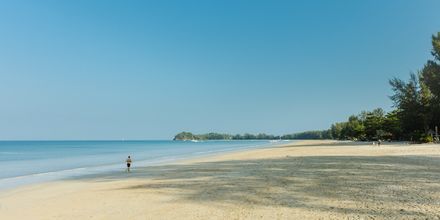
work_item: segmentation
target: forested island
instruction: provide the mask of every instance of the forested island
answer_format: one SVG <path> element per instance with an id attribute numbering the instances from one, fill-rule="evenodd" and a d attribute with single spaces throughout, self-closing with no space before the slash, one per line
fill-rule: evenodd
<path id="1" fill-rule="evenodd" d="M 256 135 L 252 134 L 235 135 L 215 133 L 210 133 L 197 135 L 189 132 L 181 132 L 174 137 L 174 140 L 259 140 L 264 139 L 268 140 L 281 139 L 285 140 L 296 139 L 325 139 L 348 140 L 359 140 L 363 141 L 374 140 L 393 140 L 419 142 L 428 142 L 439 141 L 438 128 L 440 125 L 440 31 L 437 34 L 432 36 L 432 59 L 428 60 L 422 69 L 416 73 L 410 73 L 410 79 L 406 81 L 396 78 L 391 79 L 389 83 L 394 93 L 390 97 L 394 104 L 395 109 L 389 112 L 385 112 L 381 107 L 371 111 L 363 111 L 359 114 L 350 116 L 347 121 L 334 123 L 329 129 L 320 131 L 309 131 L 298 133 L 282 135 L 278 136 L 261 133 Z"/>

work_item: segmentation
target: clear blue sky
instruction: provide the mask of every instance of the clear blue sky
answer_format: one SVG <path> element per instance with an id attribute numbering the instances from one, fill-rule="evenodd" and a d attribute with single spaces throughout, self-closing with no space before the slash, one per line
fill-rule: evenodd
<path id="1" fill-rule="evenodd" d="M 432 34 L 440 31 L 440 1 L 434 0 L 308 1 L 179 1 L 82 1 L 0 1 L 0 139 L 166 139 L 183 130 L 201 133 L 213 131 L 230 133 L 259 132 L 282 134 L 306 130 L 328 128 L 333 122 L 345 120 L 349 115 L 378 107 L 389 110 L 393 107 L 388 97 L 392 93 L 387 81 L 393 77 L 408 78 L 409 71 L 418 71 L 430 56 L 430 39 Z"/>

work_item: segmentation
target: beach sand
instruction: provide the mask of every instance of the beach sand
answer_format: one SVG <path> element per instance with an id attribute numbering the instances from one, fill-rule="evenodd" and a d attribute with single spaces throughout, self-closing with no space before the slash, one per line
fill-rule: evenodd
<path id="1" fill-rule="evenodd" d="M 213 156 L 172 164 L 133 169 L 132 173 L 111 173 L 22 187 L 0 193 L 0 219 L 189 219 L 440 219 L 440 145 L 384 144 L 380 147 L 365 143 L 326 141 L 304 141 L 283 146 L 246 151 Z"/>

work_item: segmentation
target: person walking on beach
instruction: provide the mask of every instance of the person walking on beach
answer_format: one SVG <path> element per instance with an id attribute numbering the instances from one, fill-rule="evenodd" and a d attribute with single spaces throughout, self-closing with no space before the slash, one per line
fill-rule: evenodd
<path id="1" fill-rule="evenodd" d="M 130 156 L 128 156 L 128 158 L 126 160 L 127 168 L 127 172 L 130 172 L 130 169 L 132 161 Z"/>

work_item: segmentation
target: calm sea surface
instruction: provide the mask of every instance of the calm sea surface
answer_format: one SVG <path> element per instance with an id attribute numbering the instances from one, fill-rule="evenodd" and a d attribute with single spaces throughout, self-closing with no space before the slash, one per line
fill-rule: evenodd
<path id="1" fill-rule="evenodd" d="M 217 154 L 223 152 L 265 147 L 275 144 L 268 141 L 205 141 L 201 142 L 179 141 L 0 141 L 0 189 L 11 188 L 26 184 L 55 180 L 87 174 L 91 174 L 110 171 L 121 172 L 125 169 L 125 160 L 128 155 L 132 156 L 134 169 L 141 166 L 145 166 L 171 162 L 178 160 L 200 156 Z"/>

